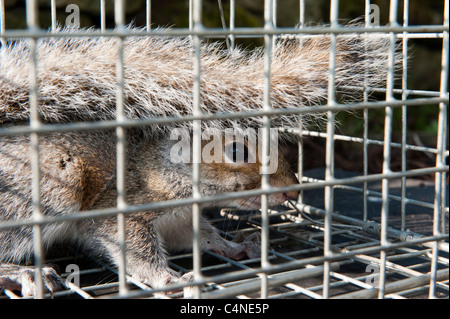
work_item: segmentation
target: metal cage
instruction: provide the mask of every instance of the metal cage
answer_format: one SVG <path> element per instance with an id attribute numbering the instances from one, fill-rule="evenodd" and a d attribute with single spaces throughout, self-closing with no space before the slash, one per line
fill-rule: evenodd
<path id="1" fill-rule="evenodd" d="M 303 170 L 300 164 L 298 175 L 302 183 L 289 188 L 301 191 L 300 199 L 281 210 L 262 208 L 260 212 L 248 215 L 225 209 L 211 213 L 212 221 L 224 236 L 231 238 L 238 232 L 261 231 L 261 257 L 236 261 L 208 251 L 201 253 L 198 235 L 194 239 L 194 252 L 169 256 L 169 266 L 181 274 L 194 271 L 194 297 L 207 298 L 448 298 L 448 154 L 448 136 L 449 0 L 442 1 L 443 25 L 409 25 L 409 1 L 404 0 L 402 9 L 398 1 L 391 0 L 389 11 L 389 23 L 384 26 L 353 27 L 351 33 L 384 32 L 391 36 L 391 56 L 400 41 L 402 45 L 403 65 L 399 87 L 394 87 L 394 70 L 389 71 L 387 88 L 370 88 L 385 93 L 386 99 L 377 101 L 364 100 L 350 104 L 339 104 L 330 93 L 327 104 L 315 108 L 326 114 L 326 131 L 296 131 L 306 139 L 316 139 L 324 141 L 325 169 Z M 119 232 L 124 234 L 124 217 L 135 210 L 119 196 L 117 208 L 64 217 L 46 217 L 37 209 L 32 219 L 0 222 L 0 231 L 14 227 L 34 227 L 36 266 L 39 270 L 45 261 L 60 265 L 67 290 L 54 293 L 53 298 L 112 298 L 116 297 L 181 298 L 183 293 L 159 294 L 183 285 L 156 290 L 128 276 L 123 266 L 117 269 L 69 250 L 56 251 L 55 256 L 45 256 L 40 229 L 45 224 L 88 218 L 117 215 Z M 192 37 L 197 48 L 204 37 L 227 38 L 231 46 L 240 37 L 259 37 L 264 39 L 266 57 L 269 62 L 272 43 L 278 37 L 287 35 L 322 34 L 336 35 L 350 30 L 339 24 L 339 1 L 330 0 L 330 25 L 326 27 L 307 26 L 304 22 L 306 1 L 300 0 L 299 28 L 277 28 L 276 13 L 283 1 L 266 0 L 264 6 L 264 28 L 235 27 L 235 0 L 230 1 L 230 20 L 227 28 L 205 28 L 202 24 L 202 0 L 190 0 L 189 28 L 151 29 L 151 16 L 158 13 L 151 10 L 151 0 L 146 0 L 147 36 L 167 35 Z M 408 71 L 408 43 L 410 39 L 438 40 L 442 42 L 440 85 L 439 91 L 418 90 L 408 85 Z M 37 146 L 38 134 L 89 128 L 116 128 L 119 136 L 125 130 L 123 106 L 118 105 L 118 119 L 112 122 L 87 124 L 45 125 L 40 122 L 35 97 L 31 101 L 30 127 L 0 127 L 0 135 L 30 134 L 32 145 Z M 407 109 L 432 104 L 437 120 L 435 148 L 406 141 Z M 16 38 L 36 39 L 50 34 L 39 28 L 36 15 L 37 1 L 26 1 L 27 30 L 12 30 L 5 28 L 5 18 L 9 13 L 3 0 L 0 3 L 1 41 Z M 363 172 L 350 174 L 334 169 L 336 143 L 358 144 L 363 154 Z M 360 110 L 364 117 L 354 119 L 363 123 L 363 136 L 352 136 L 335 133 L 335 111 Z M 372 138 L 368 115 L 376 109 L 384 110 L 384 133 L 382 139 Z M 194 121 L 194 140 L 199 137 L 199 122 L 203 119 L 199 104 L 201 78 L 197 77 L 193 88 L 196 116 L 185 121 Z M 99 1 L 101 15 L 100 28 L 90 30 L 93 36 L 127 36 L 127 32 L 105 28 L 105 1 Z M 416 169 L 408 169 L 406 152 L 421 152 L 436 164 Z M 368 171 L 369 149 L 374 146 L 384 148 L 379 160 L 383 172 L 374 174 Z M 39 148 L 33 147 L 33 194 L 39 194 Z M 394 109 L 401 110 L 402 142 L 393 142 Z M 198 195 L 180 204 L 193 206 L 194 228 L 198 226 L 200 212 L 198 202 L 204 200 Z M 118 27 L 125 26 L 124 1 L 115 1 L 115 22 Z M 117 176 L 124 175 L 124 145 L 119 138 Z M 390 162 L 394 150 L 398 151 L 402 165 L 400 170 L 392 171 Z M 258 195 L 264 196 L 276 191 L 263 180 Z M 270 79 L 266 79 L 265 104 L 270 115 Z M 50 5 L 53 28 L 57 25 L 55 0 Z M 198 49 L 194 55 L 195 74 L 199 75 L 200 55 Z M 12 291 L 4 290 L 0 298 L 22 298 Z M 417 182 L 417 176 L 432 175 L 432 182 Z M 364 14 L 369 21 L 371 2 L 366 0 Z M 270 63 L 266 63 L 266 74 L 270 74 Z M 37 94 L 35 81 L 31 97 Z M 403 8 L 403 21 L 397 21 Z M 40 291 L 37 297 L 50 297 Z M 330 92 L 335 88 L 330 80 Z M 198 188 L 198 182 L 194 181 L 194 190 Z M 301 156 L 303 144 L 298 148 Z M 74 281 L 74 269 L 78 278 Z"/>

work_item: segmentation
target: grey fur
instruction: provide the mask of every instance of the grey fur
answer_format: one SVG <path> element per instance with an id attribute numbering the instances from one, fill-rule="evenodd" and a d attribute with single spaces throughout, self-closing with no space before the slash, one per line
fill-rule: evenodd
<path id="1" fill-rule="evenodd" d="M 40 110 L 44 121 L 50 123 L 80 121 L 115 120 L 117 43 L 114 38 L 67 37 L 38 39 L 37 56 Z M 125 106 L 127 118 L 133 119 L 188 115 L 192 114 L 193 69 L 192 42 L 187 38 L 145 37 L 127 37 L 124 41 Z M 261 49 L 250 52 L 237 48 L 231 51 L 222 50 L 217 43 L 202 44 L 201 65 L 201 109 L 206 114 L 263 110 L 264 80 L 264 57 Z M 273 49 L 271 80 L 272 108 L 290 108 L 315 105 L 326 99 L 328 86 L 328 73 L 330 41 L 329 36 L 324 35 L 306 39 L 302 43 L 297 39 L 280 41 Z M 385 35 L 373 33 L 368 35 L 338 35 L 335 76 L 337 92 L 342 96 L 354 96 L 358 94 L 351 86 L 363 88 L 364 80 L 369 87 L 378 87 L 386 81 L 389 38 Z M 30 53 L 26 41 L 20 41 L 0 50 L 0 123 L 28 121 L 29 111 L 28 103 L 30 64 Z M 259 127 L 262 123 L 259 117 L 203 122 L 204 128 L 221 129 L 227 127 Z M 272 123 L 277 126 L 298 127 L 307 120 L 317 120 L 317 115 L 307 116 L 288 115 L 275 117 Z M 152 130 L 167 132 L 170 126 L 160 125 Z M 190 127 L 190 122 L 175 125 Z M 66 28 L 63 32 L 72 32 Z"/>

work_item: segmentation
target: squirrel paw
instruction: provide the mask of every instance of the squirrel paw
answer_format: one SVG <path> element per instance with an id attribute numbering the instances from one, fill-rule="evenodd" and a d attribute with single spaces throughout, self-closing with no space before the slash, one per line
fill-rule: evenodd
<path id="1" fill-rule="evenodd" d="M 261 244 L 260 236 L 259 232 L 255 232 L 248 236 L 246 236 L 242 233 L 238 233 L 231 242 L 223 239 L 220 243 L 212 247 L 211 250 L 218 254 L 235 260 L 239 260 L 243 259 L 247 257 L 252 259 L 260 256 L 261 252 L 260 248 Z"/>
<path id="2" fill-rule="evenodd" d="M 23 297 L 37 296 L 37 286 L 35 280 L 35 268 L 12 265 L 7 265 L 6 275 L 0 277 L 0 288 L 11 290 L 20 290 Z M 52 296 L 54 292 L 61 290 L 64 288 L 62 280 L 53 268 L 47 266 L 42 268 L 42 277 L 44 288 L 44 293 L 50 293 Z"/>
<path id="3" fill-rule="evenodd" d="M 165 285 L 167 285 L 179 283 L 185 283 L 193 281 L 194 277 L 193 272 L 189 272 L 184 274 L 184 275 L 180 277 L 176 276 L 171 273 L 167 273 L 165 280 Z M 183 291 L 184 298 L 192 298 L 194 295 L 194 288 L 190 286 L 187 286 L 182 289 L 176 290 L 172 290 L 158 293 L 158 294 L 165 295 L 176 293 Z"/>
<path id="4" fill-rule="evenodd" d="M 239 233 L 234 237 L 233 242 L 241 244 L 243 249 L 242 253 L 244 253 L 240 259 L 244 258 L 246 256 L 251 259 L 256 258 L 261 256 L 261 239 L 260 234 L 259 232 L 255 232 L 250 235 L 246 237 L 245 237 L 243 233 Z"/>

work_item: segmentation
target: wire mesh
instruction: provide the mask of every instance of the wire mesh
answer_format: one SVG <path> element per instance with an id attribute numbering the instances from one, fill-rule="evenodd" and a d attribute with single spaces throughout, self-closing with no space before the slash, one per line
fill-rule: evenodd
<path id="1" fill-rule="evenodd" d="M 448 123 L 448 1 L 442 2 L 443 25 L 409 26 L 409 1 L 403 1 L 403 24 L 398 21 L 400 7 L 398 1 L 391 1 L 389 25 L 373 27 L 367 23 L 372 8 L 369 0 L 365 5 L 366 26 L 349 28 L 339 24 L 339 1 L 330 0 L 330 27 L 306 27 L 305 22 L 305 1 L 300 0 L 299 28 L 277 28 L 276 9 L 284 3 L 271 0 L 265 0 L 264 28 L 235 27 L 235 1 L 230 1 L 229 29 L 205 28 L 202 23 L 202 0 L 189 1 L 189 28 L 151 29 L 152 6 L 149 0 L 146 4 L 146 30 L 149 35 L 191 36 L 194 41 L 194 114 L 178 120 L 194 122 L 194 149 L 200 150 L 201 120 L 209 120 L 200 110 L 201 70 L 200 44 L 202 38 L 228 37 L 231 48 L 238 38 L 264 36 L 265 60 L 265 110 L 240 116 L 265 116 L 265 129 L 270 130 L 270 116 L 284 112 L 270 108 L 271 52 L 273 43 L 280 36 L 330 34 L 332 41 L 327 105 L 288 111 L 297 113 L 326 112 L 326 132 L 299 130 L 288 130 L 305 138 L 325 140 L 325 169 L 303 171 L 300 165 L 298 174 L 301 184 L 277 188 L 270 187 L 266 174 L 262 175 L 261 190 L 247 191 L 244 195 L 261 195 L 263 205 L 260 211 L 252 212 L 224 209 L 207 211 L 211 221 L 224 237 L 231 240 L 241 234 L 261 233 L 261 257 L 236 261 L 210 251 L 200 252 L 200 203 L 240 196 L 234 193 L 202 198 L 198 188 L 200 164 L 193 164 L 193 199 L 141 205 L 128 205 L 125 200 L 126 156 L 117 161 L 117 208 L 89 211 L 79 215 L 53 217 L 43 216 L 40 210 L 38 134 L 93 129 L 117 129 L 117 154 L 125 154 L 124 136 L 128 127 L 170 122 L 174 119 L 126 120 L 123 111 L 123 57 L 120 53 L 117 63 L 117 121 L 46 125 L 39 122 L 36 92 L 38 84 L 34 77 L 30 98 L 31 114 L 30 126 L 0 128 L 0 136 L 30 134 L 33 138 L 33 193 L 34 211 L 33 220 L 0 221 L 0 231 L 25 226 L 34 227 L 36 267 L 39 271 L 44 265 L 41 228 L 48 224 L 104 216 L 118 216 L 122 259 L 118 270 L 102 260 L 83 255 L 74 247 L 59 247 L 45 257 L 45 262 L 59 265 L 66 290 L 46 295 L 38 278 L 38 297 L 69 298 L 113 298 L 117 297 L 182 298 L 184 284 L 154 289 L 127 275 L 124 217 L 139 210 L 192 204 L 194 220 L 194 252 L 171 252 L 168 265 L 180 275 L 194 271 L 194 297 L 211 298 L 396 298 L 448 298 Z M 391 40 L 390 55 L 392 65 L 398 41 L 402 42 L 403 59 L 401 88 L 395 86 L 393 64 L 390 69 L 386 88 L 365 88 L 387 94 L 385 100 L 369 101 L 365 93 L 363 101 L 350 104 L 339 104 L 334 95 L 334 61 L 337 34 L 388 32 Z M 409 39 L 442 39 L 440 91 L 417 90 L 408 86 L 408 43 Z M 422 105 L 438 105 L 438 119 L 436 148 L 407 142 L 407 110 Z M 37 1 L 27 1 L 27 30 L 10 30 L 5 27 L 6 5 L 1 1 L 0 10 L 2 43 L 11 38 L 28 38 L 32 49 L 37 38 L 48 36 L 57 37 L 68 35 L 46 32 L 37 26 Z M 360 144 L 363 150 L 363 174 L 349 173 L 335 169 L 335 143 Z M 123 28 L 125 24 L 124 1 L 115 1 L 115 30 L 105 28 L 105 1 L 100 1 L 101 14 L 100 29 L 69 36 L 118 36 L 122 38 L 134 33 Z M 335 112 L 363 110 L 363 137 L 335 133 Z M 275 210 L 267 208 L 267 194 L 290 190 L 302 191 L 299 199 Z M 385 110 L 385 130 L 381 139 L 370 137 L 369 112 L 377 109 Z M 382 173 L 368 173 L 369 157 L 368 149 L 373 146 L 383 146 Z M 435 165 L 409 170 L 406 152 L 420 152 L 434 159 Z M 393 110 L 399 108 L 402 113 L 402 137 L 400 143 L 393 141 Z M 394 171 L 390 168 L 392 151 L 399 148 L 401 155 L 401 170 Z M 22 298 L 19 293 L 5 289 L 0 298 Z M 52 27 L 57 24 L 55 1 L 51 1 Z M 432 175 L 433 181 L 418 182 L 417 177 Z M 124 46 L 118 41 L 119 53 Z"/>

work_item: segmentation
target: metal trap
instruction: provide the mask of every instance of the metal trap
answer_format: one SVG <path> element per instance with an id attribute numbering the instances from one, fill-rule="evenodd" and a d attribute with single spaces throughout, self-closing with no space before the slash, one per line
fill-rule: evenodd
<path id="1" fill-rule="evenodd" d="M 168 265 L 180 275 L 194 271 L 194 296 L 204 298 L 392 298 L 448 298 L 449 257 L 448 234 L 448 57 L 449 1 L 442 2 L 443 23 L 424 25 L 409 25 L 409 0 L 401 8 L 398 1 L 391 1 L 388 24 L 384 26 L 367 24 L 363 27 L 354 27 L 356 33 L 373 32 L 374 28 L 391 36 L 392 43 L 390 55 L 394 55 L 398 41 L 402 43 L 402 80 L 399 87 L 393 87 L 394 69 L 389 72 L 388 88 L 364 88 L 368 91 L 381 92 L 385 98 L 372 103 L 365 94 L 364 99 L 348 105 L 340 104 L 330 98 L 325 106 L 327 127 L 326 132 L 310 131 L 296 131 L 306 139 L 318 139 L 324 142 L 324 169 L 305 170 L 300 166 L 298 173 L 301 184 L 283 190 L 301 190 L 300 198 L 274 210 L 246 212 L 223 209 L 205 212 L 224 237 L 232 239 L 239 233 L 261 233 L 261 257 L 250 259 L 232 260 L 212 252 L 171 252 Z M 183 285 L 177 285 L 168 289 L 154 289 L 111 267 L 106 261 L 90 259 L 75 247 L 56 247 L 45 259 L 45 263 L 57 264 L 67 290 L 42 297 L 63 298 L 183 298 Z M 330 26 L 325 29 L 305 26 L 306 1 L 299 0 L 299 27 L 279 28 L 276 22 L 276 12 L 284 3 L 271 0 L 265 1 L 267 28 L 244 29 L 235 26 L 235 0 L 229 3 L 230 13 L 229 27 L 195 29 L 201 22 L 201 1 L 190 1 L 189 29 L 173 29 L 173 35 L 224 39 L 224 31 L 230 46 L 239 38 L 264 38 L 266 45 L 280 37 L 291 35 L 348 33 L 349 29 L 338 24 L 339 2 L 330 0 Z M 408 86 L 408 59 L 408 42 L 412 39 L 426 41 L 437 41 L 442 45 L 440 87 L 439 91 L 417 90 Z M 426 146 L 407 140 L 407 110 L 424 104 L 431 107 L 436 117 L 435 146 Z M 334 149 L 339 143 L 359 145 L 362 155 L 363 173 L 351 173 L 335 169 Z M 335 111 L 362 110 L 362 118 L 354 118 L 364 126 L 362 137 L 335 133 Z M 9 30 L 5 26 L 6 4 L 1 0 L 1 40 L 31 37 L 26 31 Z M 385 127 L 381 137 L 372 137 L 369 116 L 373 110 L 383 110 Z M 419 168 L 409 169 L 406 154 L 412 152 L 420 153 L 431 159 L 431 164 Z M 379 147 L 383 150 L 377 160 L 382 166 L 382 172 L 369 173 L 369 149 L 373 147 Z M 401 110 L 402 135 L 398 141 L 393 139 L 394 110 Z M 361 12 L 369 22 L 376 7 L 369 1 L 365 1 L 365 12 Z M 401 164 L 395 171 L 390 167 L 393 150 L 399 151 Z M 105 31 L 105 2 L 100 0 L 101 12 L 100 30 Z M 11 135 L 24 133 L 13 128 L 0 128 L 0 135 Z M 150 32 L 151 1 L 147 1 L 145 7 L 147 27 Z M 0 298 L 22 298 L 17 292 L 4 290 Z M 57 22 L 55 1 L 51 1 L 52 27 Z M 28 28 L 30 32 L 36 31 L 36 21 L 29 17 Z M 0 222 L 0 231 L 16 224 Z M 126 208 L 116 211 L 117 216 L 130 213 Z M 31 228 L 34 221 L 16 221 Z M 27 1 L 28 8 L 36 8 L 35 1 Z M 117 24 L 124 25 L 123 19 L 118 19 Z M 270 194 L 270 191 L 261 191 L 260 195 Z M 32 15 L 32 10 L 27 10 L 27 17 Z M 300 144 L 300 156 L 305 155 Z M 41 268 L 43 255 L 37 265 Z"/>

